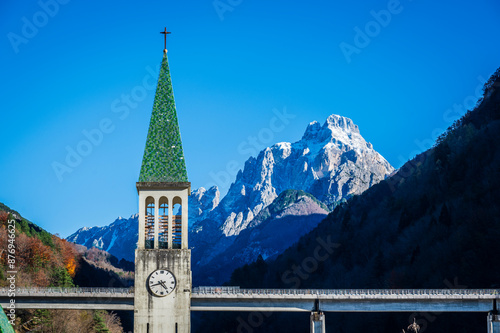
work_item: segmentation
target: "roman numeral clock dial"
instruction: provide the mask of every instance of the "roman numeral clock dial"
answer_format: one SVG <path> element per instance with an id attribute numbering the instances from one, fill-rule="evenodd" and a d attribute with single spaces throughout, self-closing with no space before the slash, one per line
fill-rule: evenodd
<path id="1" fill-rule="evenodd" d="M 156 270 L 148 277 L 147 284 L 149 289 L 151 293 L 155 296 L 161 297 L 166 296 L 174 290 L 176 286 L 176 280 L 174 275 L 170 271 L 166 270 Z"/>

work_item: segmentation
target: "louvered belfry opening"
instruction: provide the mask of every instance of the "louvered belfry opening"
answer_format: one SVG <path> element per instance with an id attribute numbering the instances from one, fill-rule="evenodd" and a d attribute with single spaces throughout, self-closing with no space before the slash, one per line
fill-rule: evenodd
<path id="1" fill-rule="evenodd" d="M 174 206 L 173 205 L 173 210 L 172 229 L 172 248 L 177 249 L 181 249 L 182 239 L 182 199 L 178 197 L 175 197 L 173 202 Z"/>
<path id="2" fill-rule="evenodd" d="M 154 249 L 155 229 L 155 205 L 154 198 L 148 197 L 146 199 L 146 203 L 145 222 L 144 220 L 145 226 L 145 244 L 144 249 Z"/>
<path id="3" fill-rule="evenodd" d="M 158 247 L 161 249 L 167 249 L 168 247 L 169 222 L 169 214 L 168 199 L 165 197 L 161 197 L 159 205 L 159 214 L 158 219 L 159 223 L 158 238 Z"/>

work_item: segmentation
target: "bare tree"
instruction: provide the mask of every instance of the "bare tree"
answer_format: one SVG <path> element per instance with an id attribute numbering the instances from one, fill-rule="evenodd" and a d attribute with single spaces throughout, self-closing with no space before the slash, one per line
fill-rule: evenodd
<path id="1" fill-rule="evenodd" d="M 414 317 L 414 322 L 410 325 L 407 327 L 408 333 L 412 332 L 417 333 L 420 331 L 420 326 L 416 323 L 416 319 Z M 404 333 L 404 330 L 403 331 Z"/>

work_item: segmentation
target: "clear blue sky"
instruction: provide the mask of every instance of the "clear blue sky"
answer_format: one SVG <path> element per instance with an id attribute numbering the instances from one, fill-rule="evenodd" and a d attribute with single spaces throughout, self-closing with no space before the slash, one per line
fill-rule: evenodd
<path id="1" fill-rule="evenodd" d="M 299 140 L 308 123 L 315 120 L 323 123 L 327 116 L 334 113 L 350 117 L 360 128 L 362 135 L 395 167 L 429 146 L 438 134 L 461 115 L 460 106 L 471 106 L 475 101 L 476 88 L 500 65 L 500 5 L 497 0 L 457 1 L 404 0 L 397 1 L 265 1 L 261 0 L 181 1 L 62 1 L 56 8 L 53 1 L 7 1 L 0 2 L 0 64 L 2 73 L 0 151 L 0 200 L 51 232 L 66 236 L 81 227 L 108 224 L 118 216 L 128 216 L 138 211 L 135 184 L 138 178 L 154 94 L 150 88 L 157 78 L 154 72 L 162 60 L 163 38 L 159 33 L 166 25 L 171 32 L 167 46 L 189 178 L 194 189 L 216 183 L 226 190 L 236 171 L 253 152 L 252 145 L 262 148 L 275 142 Z M 67 160 L 68 149 L 83 152 L 86 156 Z M 64 165 L 68 168 L 58 176 L 53 165 Z M 276 110 L 292 115 L 284 120 L 276 117 Z M 93 144 L 86 137 L 84 132 L 93 134 Z M 94 132 L 98 127 L 102 137 Z"/>

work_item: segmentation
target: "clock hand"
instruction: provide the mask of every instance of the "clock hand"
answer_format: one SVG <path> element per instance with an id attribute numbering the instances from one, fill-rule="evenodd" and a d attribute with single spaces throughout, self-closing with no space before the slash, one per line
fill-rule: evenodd
<path id="1" fill-rule="evenodd" d="M 160 283 L 162 287 L 166 290 L 167 290 L 167 287 L 164 281 L 159 281 L 159 285 Z"/>

